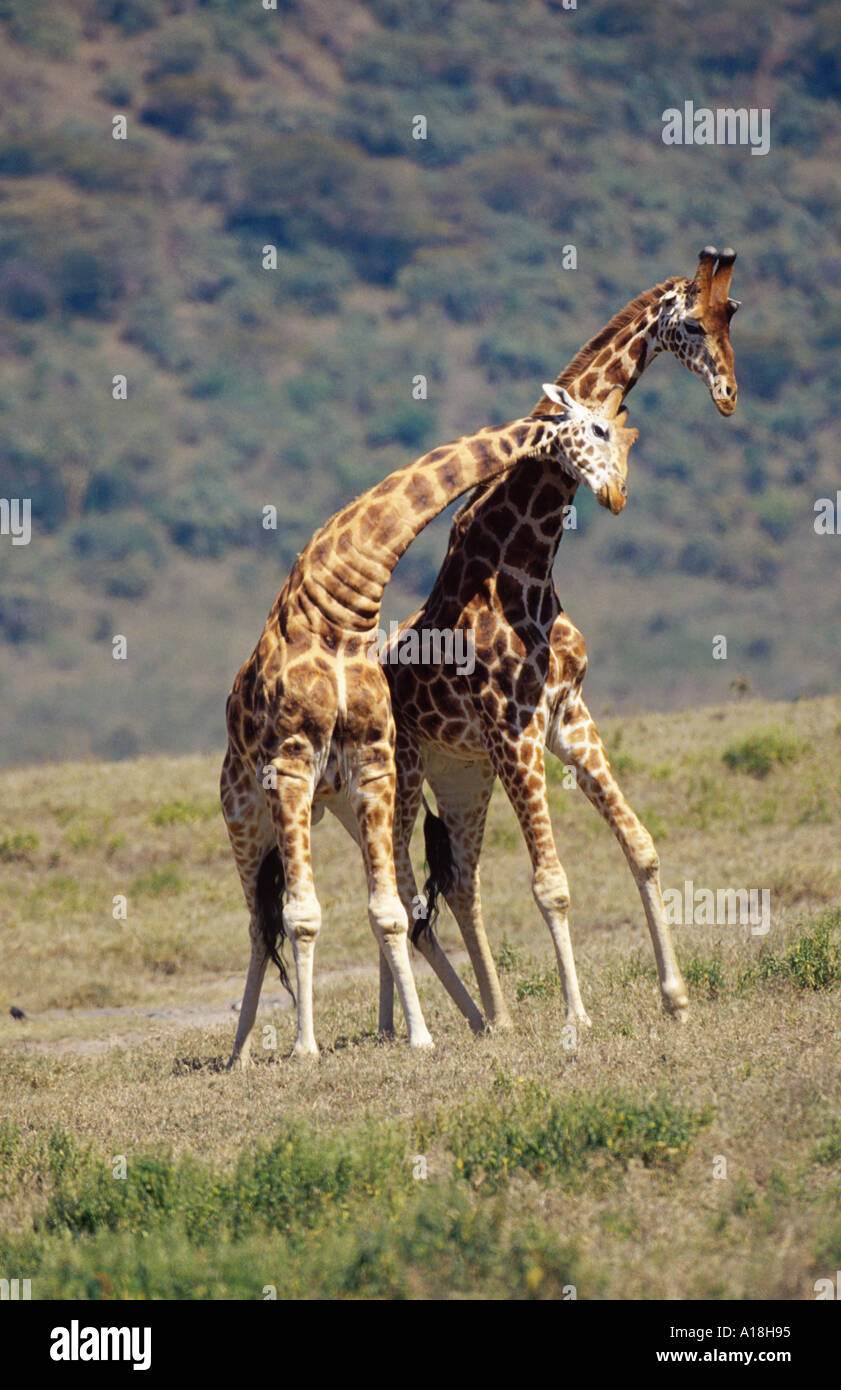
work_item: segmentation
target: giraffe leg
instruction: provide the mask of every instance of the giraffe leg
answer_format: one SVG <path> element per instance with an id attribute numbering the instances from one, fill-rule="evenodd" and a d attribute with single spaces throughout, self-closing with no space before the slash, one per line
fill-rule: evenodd
<path id="1" fill-rule="evenodd" d="M 476 977 L 484 1012 L 490 1026 L 502 1032 L 513 1028 L 485 931 L 481 908 L 479 861 L 486 818 L 494 781 L 492 765 L 485 759 L 468 762 L 448 758 L 436 751 L 428 756 L 425 771 L 436 798 L 439 816 L 447 827 L 455 869 L 455 883 L 444 895 L 463 937 Z"/>
<path id="2" fill-rule="evenodd" d="M 419 905 L 422 900 L 417 888 L 409 851 L 411 835 L 421 801 L 424 772 L 422 757 L 416 744 L 398 733 L 396 748 L 397 790 L 394 826 L 394 850 L 398 889 L 404 906 L 408 913 L 413 943 L 431 967 L 456 1005 L 467 1020 L 474 1034 L 485 1031 L 485 1021 L 421 912 Z M 380 1032 L 386 1035 L 393 1030 L 393 984 L 388 967 L 381 952 L 380 979 Z"/>
<path id="3" fill-rule="evenodd" d="M 357 823 L 368 883 L 369 899 L 369 918 L 375 938 L 390 967 L 407 1023 L 410 1048 L 432 1048 L 433 1043 L 424 1020 L 409 959 L 407 941 L 408 915 L 399 895 L 394 864 L 393 837 L 395 794 L 395 773 L 391 748 L 387 744 L 375 746 L 380 757 L 375 756 L 351 778 L 348 795 Z"/>
<path id="4" fill-rule="evenodd" d="M 383 1038 L 390 1040 L 394 1038 L 393 1012 L 394 1008 L 394 980 L 388 960 L 382 949 L 378 949 L 379 973 L 379 1023 L 378 1030 Z M 355 816 L 347 800 L 340 795 L 327 802 L 328 807 L 358 846 L 359 843 L 359 831 Z"/>
<path id="5" fill-rule="evenodd" d="M 297 751 L 292 757 L 277 756 L 272 761 L 277 773 L 277 787 L 266 794 L 275 835 L 284 870 L 286 898 L 283 909 L 283 927 L 292 943 L 297 980 L 297 1033 L 292 1056 L 298 1058 L 319 1055 L 313 1029 L 312 992 L 313 959 L 316 939 L 321 926 L 321 909 L 314 888 L 311 851 L 311 830 L 313 787 L 312 763 L 309 757 Z"/>
<path id="6" fill-rule="evenodd" d="M 687 987 L 680 971 L 666 917 L 661 887 L 658 855 L 651 836 L 628 804 L 613 775 L 602 742 L 584 701 L 579 694 L 566 705 L 563 717 L 554 719 L 546 745 L 564 764 L 575 768 L 579 787 L 610 826 L 623 850 L 640 893 L 654 949 L 663 1004 L 666 1011 L 682 1022 L 688 1017 L 689 999 Z"/>
<path id="7" fill-rule="evenodd" d="M 258 871 L 264 855 L 272 846 L 274 839 L 265 797 L 252 772 L 235 751 L 229 747 L 223 766 L 220 790 L 225 821 L 250 916 L 251 956 L 234 1045 L 228 1067 L 247 1069 L 250 1063 L 251 1036 L 268 958 L 268 954 L 257 921 L 256 890 Z"/>
<path id="8" fill-rule="evenodd" d="M 492 761 L 508 795 L 523 832 L 533 869 L 532 887 L 534 896 L 552 937 L 565 1000 L 567 1025 L 590 1027 L 590 1021 L 581 998 L 568 924 L 569 896 L 568 881 L 555 847 L 545 782 L 543 737 L 522 735 L 510 746 L 496 725 L 488 737 Z"/>

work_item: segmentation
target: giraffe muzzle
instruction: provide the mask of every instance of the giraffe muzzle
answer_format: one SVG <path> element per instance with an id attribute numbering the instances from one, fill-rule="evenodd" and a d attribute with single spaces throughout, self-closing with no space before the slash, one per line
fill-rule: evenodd
<path id="1" fill-rule="evenodd" d="M 623 509 L 627 500 L 627 489 L 624 481 L 616 479 L 608 482 L 597 494 L 597 499 L 601 505 L 607 507 L 612 514 L 616 515 Z"/>

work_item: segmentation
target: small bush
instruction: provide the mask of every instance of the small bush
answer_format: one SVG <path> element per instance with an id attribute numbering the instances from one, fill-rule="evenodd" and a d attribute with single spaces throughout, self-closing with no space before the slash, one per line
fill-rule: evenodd
<path id="1" fill-rule="evenodd" d="M 825 1166 L 834 1166 L 841 1163 L 841 1119 L 836 1118 L 831 1121 L 830 1128 L 825 1138 L 815 1148 L 812 1153 L 812 1161 Z"/>
<path id="2" fill-rule="evenodd" d="M 3 836 L 0 840 L 0 862 L 6 862 L 27 861 L 29 857 L 39 846 L 39 838 L 36 833 L 27 831 Z"/>
<path id="3" fill-rule="evenodd" d="M 712 956 L 706 957 L 696 955 L 685 966 L 683 972 L 688 985 L 710 998 L 715 998 L 725 988 L 725 974 L 723 961 L 719 952 L 715 952 Z"/>
<path id="4" fill-rule="evenodd" d="M 782 951 L 762 950 L 756 960 L 740 972 L 737 982 L 737 992 L 762 982 L 787 983 L 804 990 L 820 990 L 832 988 L 841 980 L 841 907 L 826 912 L 808 929 L 793 937 Z"/>
<path id="5" fill-rule="evenodd" d="M 697 1130 L 710 1122 L 710 1112 L 696 1112 L 672 1100 L 664 1092 L 645 1099 L 606 1090 L 595 1096 L 574 1096 L 556 1102 L 544 1088 L 530 1082 L 519 1097 L 491 1104 L 485 1101 L 463 1108 L 447 1128 L 447 1143 L 456 1160 L 456 1170 L 465 1178 L 493 1189 L 517 1170 L 546 1179 L 550 1174 L 572 1184 L 590 1167 L 595 1158 L 624 1167 L 632 1157 L 641 1159 L 646 1166 L 675 1166 L 685 1159 Z"/>
<path id="6" fill-rule="evenodd" d="M 560 982 L 557 970 L 549 967 L 540 970 L 535 970 L 518 981 L 516 989 L 516 997 L 519 1003 L 528 998 L 535 998 L 540 999 L 548 997 L 552 992 L 560 987 Z"/>
<path id="7" fill-rule="evenodd" d="M 99 20 L 115 24 L 125 36 L 129 37 L 157 26 L 163 15 L 163 0 L 96 0 L 95 13 Z"/>
<path id="8" fill-rule="evenodd" d="M 505 937 L 496 955 L 496 964 L 499 971 L 503 973 L 511 972 L 520 968 L 522 964 L 522 952 L 508 941 L 507 937 Z"/>
<path id="9" fill-rule="evenodd" d="M 765 779 L 776 765 L 784 765 L 796 759 L 801 750 L 797 742 L 776 728 L 750 735 L 742 741 L 727 748 L 723 755 L 723 761 L 730 770 L 744 772 L 758 779 Z"/>

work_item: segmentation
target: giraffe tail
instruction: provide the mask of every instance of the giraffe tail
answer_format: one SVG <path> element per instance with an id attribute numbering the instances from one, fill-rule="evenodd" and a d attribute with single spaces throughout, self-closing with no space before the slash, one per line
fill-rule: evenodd
<path id="1" fill-rule="evenodd" d="M 432 811 L 424 796 L 423 801 L 425 816 L 423 828 L 426 858 L 429 871 L 423 890 L 427 906 L 426 915 L 414 924 L 411 935 L 413 944 L 424 930 L 431 931 L 440 913 L 439 896 L 446 896 L 456 884 L 457 871 L 448 830 L 443 820 Z"/>
<path id="2" fill-rule="evenodd" d="M 279 851 L 276 846 L 267 852 L 262 861 L 258 872 L 256 890 L 256 914 L 259 929 L 270 958 L 279 970 L 281 982 L 294 1001 L 295 997 L 281 953 L 286 937 L 282 914 L 282 907 L 285 888 L 285 875 Z"/>

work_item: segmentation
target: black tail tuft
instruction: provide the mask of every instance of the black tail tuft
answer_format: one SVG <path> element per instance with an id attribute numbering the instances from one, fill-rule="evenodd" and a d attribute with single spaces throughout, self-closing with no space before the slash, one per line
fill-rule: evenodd
<path id="1" fill-rule="evenodd" d="M 271 959 L 279 971 L 281 982 L 294 1001 L 295 997 L 281 953 L 286 938 L 282 914 L 283 899 L 285 891 L 285 875 L 279 851 L 275 845 L 264 857 L 258 872 L 256 890 L 256 912 L 259 929 Z"/>
<path id="2" fill-rule="evenodd" d="M 411 937 L 414 945 L 422 932 L 433 928 L 440 911 L 439 897 L 450 893 L 456 883 L 457 873 L 449 833 L 444 821 L 431 810 L 424 797 L 425 818 L 424 823 L 424 837 L 426 857 L 429 871 L 423 890 L 427 905 L 426 916 L 418 920 L 412 928 Z"/>

